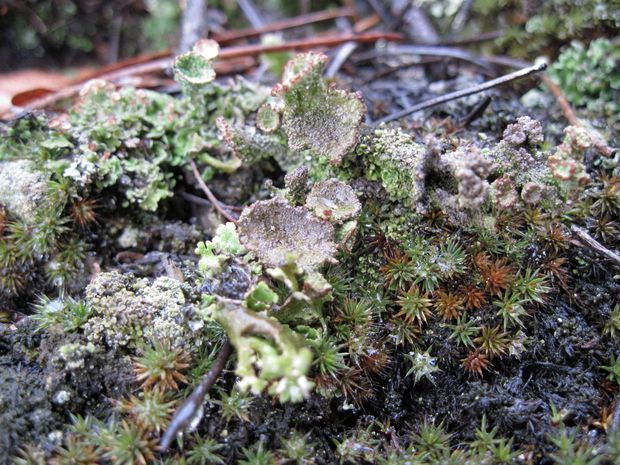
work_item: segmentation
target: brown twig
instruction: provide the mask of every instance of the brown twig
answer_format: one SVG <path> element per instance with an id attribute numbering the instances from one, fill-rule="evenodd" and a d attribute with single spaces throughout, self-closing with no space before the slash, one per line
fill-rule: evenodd
<path id="1" fill-rule="evenodd" d="M 584 128 L 589 134 L 595 148 L 603 155 L 610 158 L 615 153 L 614 149 L 605 143 L 598 134 L 594 133 L 585 123 L 580 120 L 566 98 L 561 88 L 546 73 L 542 73 L 541 78 L 547 87 L 554 96 L 564 115 L 568 122 L 572 125 Z"/>
<path id="2" fill-rule="evenodd" d="M 571 231 L 580 239 L 591 249 L 599 254 L 604 256 L 613 261 L 620 266 L 620 254 L 617 253 L 608 249 L 598 242 L 583 229 L 575 225 L 571 225 Z"/>
<path id="3" fill-rule="evenodd" d="M 298 16 L 275 22 L 260 28 L 251 28 L 221 32 L 213 34 L 212 39 L 217 41 L 221 45 L 230 43 L 237 40 L 250 38 L 259 36 L 266 33 L 276 32 L 306 26 L 313 23 L 331 20 L 339 17 L 350 16 L 354 16 L 354 9 L 347 7 L 342 8 L 322 11 L 305 15 Z"/>
<path id="4" fill-rule="evenodd" d="M 395 33 L 385 32 L 370 32 L 359 34 L 333 34 L 315 37 L 315 38 L 292 41 L 283 44 L 267 45 L 248 45 L 224 48 L 220 52 L 219 59 L 225 59 L 236 58 L 242 56 L 256 56 L 265 53 L 280 52 L 294 50 L 306 50 L 322 46 L 331 47 L 339 45 L 351 41 L 359 43 L 368 43 L 375 42 L 379 40 L 396 41 L 402 40 L 402 35 Z"/>
<path id="5" fill-rule="evenodd" d="M 545 64 L 531 66 L 472 87 L 449 93 L 417 104 L 398 112 L 394 113 L 372 123 L 373 126 L 393 121 L 425 109 L 460 98 L 481 92 L 539 72 L 546 68 Z"/>
<path id="6" fill-rule="evenodd" d="M 289 42 L 284 44 L 268 45 L 247 45 L 224 48 L 220 51 L 219 60 L 214 65 L 217 73 L 219 67 L 225 61 L 247 57 L 254 57 L 266 53 L 294 50 L 305 50 L 325 46 L 329 47 L 352 41 L 363 43 L 369 43 L 381 40 L 397 41 L 402 39 L 401 35 L 393 33 L 370 32 L 361 34 L 329 35 Z M 124 78 L 154 72 L 161 72 L 172 65 L 172 58 L 164 57 L 114 70 L 108 73 L 100 74 L 96 78 L 112 82 L 116 82 Z M 78 94 L 86 80 L 83 80 L 44 97 L 35 100 L 23 107 L 23 111 L 28 111 L 45 108 L 56 104 L 60 101 L 70 98 Z M 4 118 L 15 116 L 8 112 L 0 116 Z"/>
<path id="7" fill-rule="evenodd" d="M 178 433 L 190 424 L 201 407 L 205 396 L 215 383 L 224 369 L 229 358 L 232 353 L 232 346 L 229 340 L 226 340 L 221 349 L 209 372 L 203 377 L 200 383 L 183 403 L 176 411 L 160 442 L 160 450 L 163 451 L 167 450 Z"/>
<path id="8" fill-rule="evenodd" d="M 232 216 L 229 212 L 227 212 L 223 206 L 211 191 L 204 181 L 198 169 L 194 160 L 190 159 L 189 161 L 192 168 L 192 171 L 199 185 L 215 209 L 225 218 L 233 223 L 237 223 L 237 219 Z"/>

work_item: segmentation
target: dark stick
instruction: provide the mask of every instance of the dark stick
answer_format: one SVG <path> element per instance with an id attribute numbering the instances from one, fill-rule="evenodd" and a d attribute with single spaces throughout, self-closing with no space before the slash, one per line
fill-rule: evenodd
<path id="1" fill-rule="evenodd" d="M 464 127 L 468 125 L 475 120 L 482 116 L 482 115 L 491 102 L 491 97 L 485 96 L 473 109 L 470 113 L 464 116 L 459 122 L 459 126 Z"/>
<path id="2" fill-rule="evenodd" d="M 214 207 L 212 203 L 206 199 L 203 198 L 184 191 L 180 191 L 180 195 L 189 202 L 211 208 Z M 240 206 L 229 205 L 221 202 L 220 203 L 223 207 L 229 210 L 236 211 L 242 211 L 244 207 Z"/>
<path id="3" fill-rule="evenodd" d="M 397 45 L 395 46 L 390 46 L 384 51 L 380 52 L 373 50 L 366 53 L 360 53 L 357 57 L 356 63 L 372 60 L 378 56 L 387 55 L 401 56 L 402 55 L 417 55 L 424 56 L 445 57 L 452 58 L 475 64 L 489 73 L 495 74 L 495 69 L 484 58 L 459 48 L 440 45 Z"/>
<path id="4" fill-rule="evenodd" d="M 372 126 L 376 126 L 382 123 L 390 122 L 412 114 L 419 111 L 450 101 L 467 96 L 472 95 L 527 76 L 542 71 L 546 68 L 546 64 L 531 66 L 486 82 L 481 84 L 433 98 L 412 106 L 401 111 L 394 113 L 372 123 Z"/>
<path id="5" fill-rule="evenodd" d="M 438 56 L 449 57 L 472 63 L 488 71 L 494 72 L 494 70 L 484 58 L 464 50 L 455 47 L 451 47 L 436 45 L 397 45 L 388 49 L 387 53 L 393 53 L 398 55 L 407 54 L 429 56 Z"/>
<path id="6" fill-rule="evenodd" d="M 224 368 L 232 352 L 232 346 L 228 338 L 224 343 L 217 357 L 210 370 L 202 379 L 200 383 L 191 394 L 176 411 L 160 442 L 160 450 L 165 451 L 169 448 L 176 435 L 186 427 L 191 421 L 201 406 L 207 393 L 218 379 L 220 374 Z"/>
<path id="7" fill-rule="evenodd" d="M 473 44 L 486 41 L 494 40 L 505 35 L 505 31 L 500 30 L 491 31 L 480 33 L 475 36 L 471 36 L 467 37 L 450 39 L 450 38 L 439 41 L 438 45 L 449 46 L 459 46 Z"/>
<path id="8" fill-rule="evenodd" d="M 199 185 L 215 209 L 225 218 L 233 223 L 237 223 L 237 220 L 231 214 L 227 212 L 219 201 L 211 191 L 204 181 L 193 159 L 189 159 L 194 176 L 196 179 Z"/>

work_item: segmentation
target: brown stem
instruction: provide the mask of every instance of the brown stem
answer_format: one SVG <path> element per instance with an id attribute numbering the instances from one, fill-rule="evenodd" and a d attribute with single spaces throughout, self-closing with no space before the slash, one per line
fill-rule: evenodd
<path id="1" fill-rule="evenodd" d="M 288 42 L 283 44 L 267 45 L 248 45 L 224 48 L 220 51 L 219 58 L 224 59 L 235 58 L 241 56 L 256 56 L 265 53 L 280 52 L 294 50 L 312 49 L 321 46 L 336 46 L 347 42 L 370 43 L 380 40 L 397 41 L 402 40 L 401 34 L 386 32 L 369 32 L 360 34 L 334 34 Z"/>
<path id="2" fill-rule="evenodd" d="M 224 343 L 217 357 L 209 371 L 202 379 L 200 383 L 183 403 L 176 411 L 160 442 L 160 450 L 164 451 L 169 448 L 176 435 L 189 425 L 202 405 L 205 396 L 212 387 L 219 377 L 232 353 L 232 346 L 228 338 Z"/>
<path id="3" fill-rule="evenodd" d="M 228 31 L 213 34 L 212 39 L 223 45 L 237 40 L 259 36 L 266 33 L 275 32 L 305 26 L 313 23 L 325 21 L 341 17 L 354 15 L 354 10 L 348 7 L 338 8 L 339 9 L 327 10 L 298 16 L 275 22 L 260 28 L 251 28 Z"/>
<path id="4" fill-rule="evenodd" d="M 211 191 L 204 181 L 194 161 L 195 160 L 190 159 L 189 161 L 191 165 L 193 174 L 197 181 L 199 185 L 213 206 L 223 217 L 232 222 L 236 224 L 237 223 L 237 219 L 227 212 L 219 201 Z"/>
<path id="5" fill-rule="evenodd" d="M 566 119 L 571 125 L 581 127 L 585 129 L 589 135 L 595 148 L 603 155 L 607 157 L 612 157 L 616 150 L 607 145 L 600 137 L 578 118 L 578 117 L 568 101 L 559 85 L 554 82 L 546 73 L 542 73 L 541 78 L 550 91 L 556 99 Z"/>
<path id="6" fill-rule="evenodd" d="M 220 51 L 219 61 L 214 64 L 216 72 L 223 61 L 246 57 L 253 57 L 265 53 L 309 49 L 324 46 L 334 46 L 351 41 L 363 43 L 368 43 L 383 40 L 397 41 L 402 39 L 401 35 L 393 33 L 370 32 L 361 34 L 327 35 L 314 38 L 295 41 L 277 45 L 249 45 L 225 48 Z M 105 73 L 97 76 L 98 79 L 114 82 L 126 77 L 153 72 L 160 72 L 171 67 L 173 59 L 169 57 L 165 57 L 115 70 L 109 73 Z M 35 100 L 23 107 L 24 111 L 46 108 L 55 104 L 62 100 L 75 96 L 83 86 L 83 80 L 44 97 Z M 11 118 L 13 112 L 9 111 L 0 116 L 4 118 Z"/>

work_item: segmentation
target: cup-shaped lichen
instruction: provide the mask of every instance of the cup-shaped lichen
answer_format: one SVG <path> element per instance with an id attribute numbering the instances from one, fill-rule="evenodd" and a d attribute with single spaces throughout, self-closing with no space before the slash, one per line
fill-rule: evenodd
<path id="1" fill-rule="evenodd" d="M 283 97 L 282 127 L 288 138 L 289 149 L 297 151 L 309 148 L 319 155 L 326 155 L 334 163 L 339 163 L 344 155 L 356 145 L 358 138 L 359 128 L 366 111 L 366 107 L 360 94 L 336 89 L 324 81 L 321 76 L 327 60 L 325 55 L 310 52 L 298 55 L 286 65 L 282 81 L 273 88 L 272 95 Z"/>
<path id="2" fill-rule="evenodd" d="M 181 84 L 185 84 L 190 86 L 202 86 L 211 82 L 215 77 L 215 72 L 212 65 L 212 60 L 219 54 L 219 46 L 216 42 L 206 39 L 197 42 L 191 51 L 183 54 L 177 57 L 174 62 L 174 69 L 175 77 Z"/>
<path id="3" fill-rule="evenodd" d="M 305 271 L 312 271 L 324 264 L 335 261 L 336 245 L 333 240 L 334 236 L 334 230 L 332 225 L 311 215 L 309 211 L 301 207 L 293 207 L 283 199 L 275 198 L 267 201 L 260 201 L 245 209 L 240 218 L 238 226 L 241 243 L 251 252 L 255 255 L 262 264 L 268 267 L 275 268 L 287 265 L 292 260 Z"/>

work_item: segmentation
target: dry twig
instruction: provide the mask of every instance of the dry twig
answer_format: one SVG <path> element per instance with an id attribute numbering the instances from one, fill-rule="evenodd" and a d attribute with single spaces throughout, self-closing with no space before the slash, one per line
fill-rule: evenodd
<path id="1" fill-rule="evenodd" d="M 372 123 L 373 126 L 393 121 L 425 109 L 460 98 L 482 92 L 487 90 L 539 72 L 546 68 L 545 64 L 531 66 L 472 87 L 453 92 L 431 99 L 427 100 L 398 112 L 394 113 Z"/>
<path id="2" fill-rule="evenodd" d="M 613 261 L 618 265 L 620 265 L 620 254 L 617 253 L 608 249 L 598 242 L 583 229 L 575 225 L 571 225 L 571 231 L 580 239 L 592 250 L 605 257 Z"/>
<path id="3" fill-rule="evenodd" d="M 294 17 L 275 22 L 259 28 L 251 28 L 227 31 L 215 34 L 211 37 L 221 45 L 230 43 L 237 40 L 250 38 L 259 36 L 266 33 L 277 32 L 289 29 L 306 26 L 313 23 L 331 20 L 340 17 L 353 16 L 354 12 L 352 8 L 346 7 L 337 9 L 321 11 L 304 15 Z"/>
<path id="4" fill-rule="evenodd" d="M 199 185 L 215 209 L 225 218 L 229 221 L 236 223 L 237 219 L 232 216 L 223 206 L 211 191 L 204 181 L 193 159 L 189 159 L 192 169 L 192 171 Z"/>

